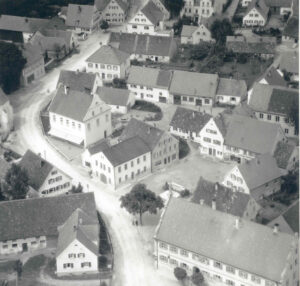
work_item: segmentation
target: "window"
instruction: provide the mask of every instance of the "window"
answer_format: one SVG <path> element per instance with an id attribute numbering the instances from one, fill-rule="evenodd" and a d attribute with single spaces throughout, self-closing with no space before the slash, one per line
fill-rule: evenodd
<path id="1" fill-rule="evenodd" d="M 170 259 L 170 264 L 173 265 L 178 266 L 178 261 L 174 259 Z"/>
<path id="2" fill-rule="evenodd" d="M 16 248 L 17 247 L 17 243 L 15 243 L 11 245 L 13 246 L 11 247 Z"/>
<path id="3" fill-rule="evenodd" d="M 63 263 L 63 268 L 73 268 L 73 263 L 65 263 L 64 265 Z"/>
<path id="4" fill-rule="evenodd" d="M 213 134 L 217 134 L 217 131 L 209 129 L 206 129 L 206 132 L 209 133 Z"/>
<path id="5" fill-rule="evenodd" d="M 144 155 L 143 157 L 144 163 L 146 160 L 146 155 Z"/>
<path id="6" fill-rule="evenodd" d="M 280 121 L 280 117 L 278 116 L 275 117 L 276 122 L 279 122 Z"/>
<path id="7" fill-rule="evenodd" d="M 194 98 L 193 97 L 189 97 L 189 102 L 194 102 Z"/>
<path id="8" fill-rule="evenodd" d="M 233 286 L 236 284 L 231 280 L 227 279 L 226 282 L 227 285 Z"/>
<path id="9" fill-rule="evenodd" d="M 88 132 L 89 131 L 91 130 L 91 126 L 89 122 L 87 125 Z"/>
<path id="10" fill-rule="evenodd" d="M 270 121 L 272 117 L 269 113 L 267 116 L 268 121 L 269 119 Z"/>
<path id="11" fill-rule="evenodd" d="M 209 265 L 209 260 L 206 258 L 196 254 L 193 254 L 192 258 L 195 260 L 196 260 L 204 264 Z"/>
<path id="12" fill-rule="evenodd" d="M 159 245 L 160 248 L 164 249 L 168 249 L 168 245 L 166 243 L 160 242 Z"/>
<path id="13" fill-rule="evenodd" d="M 206 99 L 204 100 L 205 104 L 210 104 L 210 100 L 208 99 Z"/>
<path id="14" fill-rule="evenodd" d="M 118 67 L 117 66 L 113 66 L 113 70 L 117 71 L 118 69 Z"/>
<path id="15" fill-rule="evenodd" d="M 57 116 L 53 115 L 53 121 L 56 122 L 56 117 Z"/>
<path id="16" fill-rule="evenodd" d="M 149 30 L 149 26 L 144 26 L 145 31 L 146 30 Z"/>
<path id="17" fill-rule="evenodd" d="M 219 262 L 215 261 L 214 263 L 214 267 L 217 268 L 222 269 L 222 264 Z"/>
<path id="18" fill-rule="evenodd" d="M 99 126 L 100 124 L 100 119 L 98 117 L 96 120 L 96 125 Z"/>
<path id="19" fill-rule="evenodd" d="M 289 129 L 284 129 L 285 134 L 288 134 L 289 133 Z"/>
<path id="20" fill-rule="evenodd" d="M 178 248 L 174 246 L 170 246 L 170 251 L 174 253 L 178 253 Z"/>
<path id="21" fill-rule="evenodd" d="M 187 101 L 187 97 L 183 96 L 182 99 L 183 101 Z"/>
<path id="22" fill-rule="evenodd" d="M 87 267 L 91 267 L 91 262 L 85 262 L 81 263 L 81 268 Z"/>
<path id="23" fill-rule="evenodd" d="M 211 139 L 206 137 L 204 137 L 203 140 L 205 142 L 211 143 Z"/>
<path id="24" fill-rule="evenodd" d="M 125 170 L 127 170 L 127 164 L 125 164 L 124 167 Z"/>
<path id="25" fill-rule="evenodd" d="M 169 261 L 168 260 L 166 256 L 162 255 L 159 256 L 160 261 L 165 262 Z"/>
<path id="26" fill-rule="evenodd" d="M 118 167 L 118 171 L 120 174 L 121 170 L 121 166 Z"/>
<path id="27" fill-rule="evenodd" d="M 140 162 L 140 158 L 137 158 L 137 164 L 141 163 Z"/>
<path id="28" fill-rule="evenodd" d="M 106 118 L 106 122 L 110 121 L 109 120 L 109 115 L 107 113 L 105 117 Z"/>
<path id="29" fill-rule="evenodd" d="M 216 145 L 221 145 L 221 141 L 217 140 L 213 140 L 213 143 Z"/>
<path id="30" fill-rule="evenodd" d="M 3 249 L 7 249 L 8 247 L 8 245 L 4 245 L 3 243 L 2 247 Z"/>
<path id="31" fill-rule="evenodd" d="M 265 286 L 273 286 L 274 284 L 274 283 L 268 280 L 265 280 Z"/>
<path id="32" fill-rule="evenodd" d="M 92 68 L 93 66 L 93 64 L 92 63 L 88 63 L 88 67 Z"/>
<path id="33" fill-rule="evenodd" d="M 72 253 L 70 253 L 69 255 L 68 253 L 68 258 L 76 258 L 76 254 Z"/>
<path id="34" fill-rule="evenodd" d="M 180 252 L 181 255 L 184 256 L 188 257 L 188 252 L 185 250 L 181 249 Z"/>
<path id="35" fill-rule="evenodd" d="M 112 69 L 111 65 L 107 65 L 107 69 L 110 70 Z"/>
<path id="36" fill-rule="evenodd" d="M 79 259 L 80 258 L 82 257 L 83 259 L 85 256 L 85 254 L 84 253 L 80 253 L 77 255 Z"/>
<path id="37" fill-rule="evenodd" d="M 261 283 L 261 279 L 258 277 L 254 275 L 251 276 L 251 281 L 255 282 L 256 284 L 260 284 Z"/>
<path id="38" fill-rule="evenodd" d="M 105 65 L 103 64 L 101 64 L 101 69 L 105 69 Z"/>
<path id="39" fill-rule="evenodd" d="M 259 116 L 259 118 L 263 119 L 264 118 L 264 114 L 262 113 L 260 113 Z"/>
<path id="40" fill-rule="evenodd" d="M 234 268 L 231 266 L 227 265 L 226 267 L 226 271 L 230 273 L 235 274 L 235 268 Z"/>
<path id="41" fill-rule="evenodd" d="M 135 166 L 134 165 L 134 162 L 132 160 L 131 162 L 131 167 Z"/>

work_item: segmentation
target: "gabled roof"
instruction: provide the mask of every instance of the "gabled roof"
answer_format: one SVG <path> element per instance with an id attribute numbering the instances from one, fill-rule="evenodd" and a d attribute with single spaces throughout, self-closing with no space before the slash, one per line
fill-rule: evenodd
<path id="1" fill-rule="evenodd" d="M 120 65 L 126 61 L 130 56 L 131 55 L 127 53 L 119 50 L 113 47 L 108 45 L 105 45 L 100 48 L 94 53 L 86 60 L 87 62 L 108 64 Z"/>
<path id="2" fill-rule="evenodd" d="M 184 96 L 188 96 L 201 97 L 210 98 L 214 99 L 216 94 L 218 82 L 218 75 L 214 74 L 200 73 L 175 70 L 172 79 L 170 87 L 170 93 L 183 95 Z"/>
<path id="3" fill-rule="evenodd" d="M 255 118 L 255 113 L 249 106 L 246 102 L 243 102 L 239 104 L 232 110 L 232 114 L 238 115 L 252 117 L 250 118 Z"/>
<path id="4" fill-rule="evenodd" d="M 2 105 L 6 103 L 8 101 L 9 101 L 8 97 L 7 96 L 4 92 L 2 88 L 0 86 L 0 105 Z"/>
<path id="5" fill-rule="evenodd" d="M 279 68 L 281 71 L 285 70 L 294 74 L 299 74 L 299 53 L 296 51 L 292 51 L 294 52 L 282 52 L 280 58 Z"/>
<path id="6" fill-rule="evenodd" d="M 159 24 L 160 21 L 163 21 L 164 17 L 164 15 L 160 9 L 155 5 L 153 1 L 149 0 L 147 3 L 141 10 L 141 11 L 147 18 L 151 23 L 155 25 Z"/>
<path id="7" fill-rule="evenodd" d="M 184 25 L 182 26 L 181 37 L 191 37 L 195 31 L 199 28 L 198 26 Z"/>
<path id="8" fill-rule="evenodd" d="M 254 8 L 258 11 L 265 20 L 267 20 L 268 17 L 269 7 L 266 5 L 265 0 L 252 0 L 249 4 L 245 15 L 246 15 Z"/>
<path id="9" fill-rule="evenodd" d="M 176 111 L 175 112 L 169 125 L 176 129 L 178 128 L 182 130 L 184 131 L 182 132 L 195 132 L 198 134 L 207 123 L 212 117 L 212 116 L 206 113 L 204 113 L 180 107 L 177 107 Z"/>
<path id="10" fill-rule="evenodd" d="M 72 27 L 91 28 L 94 15 L 95 6 L 91 5 L 87 5 L 69 4 L 68 7 L 66 22 L 66 25 Z"/>
<path id="11" fill-rule="evenodd" d="M 44 58 L 43 56 L 43 52 L 40 46 L 35 44 L 27 43 L 21 47 L 21 51 L 23 56 L 26 60 L 26 63 L 25 68 L 35 64 L 37 62 Z"/>
<path id="12" fill-rule="evenodd" d="M 296 147 L 296 146 L 293 145 L 286 142 L 279 141 L 276 146 L 276 148 L 274 152 L 274 157 L 276 161 L 279 168 L 286 169 L 288 165 L 290 159 Z"/>
<path id="13" fill-rule="evenodd" d="M 56 252 L 56 258 L 75 240 L 79 241 L 79 242 L 97 256 L 98 256 L 99 252 L 99 223 L 96 216 L 91 217 L 79 208 L 74 211 L 62 226 L 60 226 L 58 230 L 59 232 L 57 247 Z"/>
<path id="14" fill-rule="evenodd" d="M 83 194 L 66 195 L 55 197 L 40 198 L 8 201 L 0 202 L 0 229 L 5 230 L 0 232 L 0 241 L 12 240 L 32 237 L 47 236 L 57 236 L 58 232 L 57 227 L 63 224 L 76 209 L 80 208 L 90 216 L 97 216 L 94 195 L 93 193 L 81 193 Z"/>
<path id="15" fill-rule="evenodd" d="M 258 155 L 256 158 L 237 166 L 244 179 L 246 184 L 250 191 L 269 182 L 281 177 L 283 172 L 277 167 L 276 161 L 270 154 L 266 153 L 267 154 Z"/>
<path id="16" fill-rule="evenodd" d="M 128 138 L 117 144 L 105 149 L 102 151 L 105 156 L 114 167 L 118 166 L 145 154 L 151 152 L 150 148 L 149 147 L 140 137 L 136 136 L 134 137 Z"/>
<path id="17" fill-rule="evenodd" d="M 291 17 L 288 21 L 282 33 L 285 36 L 291 37 L 297 39 L 299 38 L 299 21 L 298 17 Z"/>
<path id="18" fill-rule="evenodd" d="M 216 203 L 216 209 L 219 211 L 231 214 L 237 216 L 243 217 L 244 213 L 246 212 L 249 201 L 251 199 L 250 195 L 241 192 L 237 192 L 230 189 L 218 183 L 211 182 L 200 177 L 199 181 L 195 191 L 194 190 L 192 201 L 196 203 L 200 203 L 200 200 L 203 200 L 203 203 L 211 207 L 212 207 L 213 201 Z"/>
<path id="19" fill-rule="evenodd" d="M 245 97 L 247 93 L 247 86 L 245 81 L 243 80 L 230 79 L 224 78 L 220 78 L 217 90 L 217 95 L 225 95 L 239 97 Z"/>
<path id="20" fill-rule="evenodd" d="M 57 84 L 57 88 L 61 85 L 69 87 L 72 90 L 76 90 L 82 92 L 91 92 L 93 89 L 95 82 L 96 78 L 96 74 L 76 71 L 65 70 L 61 70 Z"/>
<path id="21" fill-rule="evenodd" d="M 125 108 L 128 104 L 130 93 L 131 92 L 127 89 L 124 89 L 108 87 L 102 86 L 104 87 L 98 87 L 96 92 L 99 96 L 102 101 L 109 105 L 125 106 Z"/>
<path id="22" fill-rule="evenodd" d="M 294 249 L 298 243 L 298 239 L 291 235 L 281 232 L 274 234 L 271 228 L 246 220 L 240 220 L 238 229 L 235 225 L 236 221 L 235 216 L 214 210 L 210 207 L 200 205 L 181 199 L 171 198 L 166 208 L 154 238 L 180 248 L 214 259 L 214 260 L 260 276 L 272 281 L 281 282 L 281 274 L 287 266 L 286 262 L 289 255 Z"/>
<path id="23" fill-rule="evenodd" d="M 151 151 L 155 148 L 163 134 L 166 132 L 162 130 L 152 126 L 142 121 L 132 118 L 127 125 L 123 131 L 120 137 L 121 140 L 125 140 L 136 136 L 140 137 L 149 147 Z"/>
<path id="24" fill-rule="evenodd" d="M 280 73 L 279 73 L 277 69 L 276 69 L 272 66 L 266 73 L 263 78 L 267 83 L 267 84 L 272 85 L 282 86 L 286 87 L 287 85 L 286 81 L 284 79 Z"/>
<path id="25" fill-rule="evenodd" d="M 110 144 L 108 140 L 106 139 L 102 139 L 94 144 L 88 146 L 87 148 L 91 156 L 92 155 L 102 152 L 105 148 L 106 149 L 110 147 Z"/>
<path id="26" fill-rule="evenodd" d="M 275 7 L 286 8 L 290 8 L 292 4 L 292 0 L 265 0 L 266 5 L 269 7 Z"/>
<path id="27" fill-rule="evenodd" d="M 95 0 L 95 5 L 98 10 L 98 11 L 103 12 L 103 11 L 107 6 L 110 2 L 112 0 Z"/>
<path id="28" fill-rule="evenodd" d="M 290 109 L 294 106 L 298 107 L 299 95 L 298 90 L 280 86 L 274 86 L 257 83 L 254 83 L 253 90 L 249 100 L 249 105 L 253 110 L 257 111 L 268 112 L 278 114 L 288 115 L 290 113 Z"/>
<path id="29" fill-rule="evenodd" d="M 144 67 L 138 66 L 131 66 L 129 70 L 129 75 L 127 81 L 128 84 L 132 84 L 141 85 L 154 88 L 167 89 L 168 89 L 171 82 L 172 74 L 172 72 L 167 70 L 162 70 L 155 68 Z"/>
<path id="30" fill-rule="evenodd" d="M 44 29 L 40 30 L 41 34 L 46 37 L 55 38 L 61 38 L 65 41 L 67 49 L 68 48 L 70 48 L 71 42 L 71 40 L 73 33 L 72 31 L 60 30 L 56 28 L 57 29 Z"/>
<path id="31" fill-rule="evenodd" d="M 27 151 L 22 158 L 19 164 L 22 168 L 26 170 L 29 178 L 29 185 L 37 191 L 39 190 L 39 189 L 43 184 L 50 173 L 53 169 L 54 168 L 52 164 L 51 164 L 47 161 L 43 159 L 38 155 L 34 153 L 30 150 L 27 150 Z"/>

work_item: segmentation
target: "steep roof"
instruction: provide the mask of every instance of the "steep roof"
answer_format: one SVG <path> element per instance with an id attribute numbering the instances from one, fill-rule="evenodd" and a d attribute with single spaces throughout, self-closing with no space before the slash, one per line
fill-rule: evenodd
<path id="1" fill-rule="evenodd" d="M 90 216 L 96 216 L 96 207 L 93 193 L 81 193 L 83 194 L 68 195 L 53 197 L 29 199 L 9 201 L 0 202 L 0 229 L 6 229 L 0 232 L 0 241 L 13 240 L 21 238 L 37 237 L 45 235 L 46 236 L 57 236 L 58 232 L 57 227 L 63 224 L 76 209 L 80 208 Z"/>
<path id="2" fill-rule="evenodd" d="M 94 17 L 94 11 L 95 7 L 92 5 L 87 5 L 69 4 L 68 7 L 66 22 L 66 26 L 74 27 L 91 28 L 92 24 L 92 21 Z"/>
<path id="3" fill-rule="evenodd" d="M 92 252 L 98 256 L 99 252 L 99 223 L 96 216 L 90 217 L 83 211 L 78 207 L 69 217 L 63 225 L 58 228 L 59 233 L 56 252 L 56 258 L 75 240 L 77 240 Z"/>
<path id="4" fill-rule="evenodd" d="M 140 137 L 137 136 L 126 139 L 119 143 L 103 150 L 102 152 L 114 167 L 118 166 L 129 161 L 145 154 L 151 151 L 147 144 L 146 144 Z"/>
<path id="5" fill-rule="evenodd" d="M 4 92 L 2 88 L 0 86 L 0 105 L 2 105 L 6 103 L 8 101 L 9 101 L 8 97 L 7 96 Z"/>
<path id="6" fill-rule="evenodd" d="M 26 170 L 29 177 L 29 185 L 36 190 L 40 190 L 39 189 L 45 181 L 49 174 L 52 170 L 54 168 L 52 164 L 51 164 L 47 161 L 43 159 L 38 155 L 34 153 L 30 150 L 27 150 L 27 151 L 22 158 L 19 164 L 22 168 Z"/>
<path id="7" fill-rule="evenodd" d="M 265 0 L 252 0 L 249 4 L 245 15 L 246 15 L 254 8 L 260 13 L 265 20 L 267 20 L 268 17 L 269 7 L 266 5 Z"/>
<path id="8" fill-rule="evenodd" d="M 292 4 L 292 0 L 265 0 L 266 5 L 269 7 L 275 7 L 290 8 Z"/>
<path id="9" fill-rule="evenodd" d="M 23 56 L 26 60 L 26 64 L 24 68 L 29 67 L 42 59 L 43 59 L 43 53 L 40 46 L 39 45 L 35 45 L 30 43 L 26 43 L 25 45 L 21 47 L 21 51 Z"/>
<path id="10" fill-rule="evenodd" d="M 81 92 L 92 91 L 95 83 L 96 77 L 97 76 L 93 73 L 89 73 L 76 71 L 65 70 L 61 70 L 57 84 L 57 88 L 61 85 L 67 86 L 68 87 L 73 90 L 76 90 Z"/>
<path id="11" fill-rule="evenodd" d="M 47 28 L 49 29 L 44 28 L 46 29 L 41 29 L 40 32 L 43 36 L 51 38 L 59 38 L 63 40 L 65 42 L 66 48 L 72 48 L 70 47 L 71 43 L 71 40 L 73 33 L 72 31 L 60 30 L 57 28 L 53 29 Z"/>
<path id="12" fill-rule="evenodd" d="M 271 67 L 265 74 L 263 78 L 264 78 L 269 85 L 273 85 L 282 86 L 286 87 L 287 85 L 286 81 L 284 79 L 280 73 L 279 73 L 277 69 L 275 69 L 272 65 Z"/>
<path id="13" fill-rule="evenodd" d="M 142 121 L 132 118 L 127 125 L 123 131 L 120 137 L 121 140 L 125 140 L 129 138 L 137 136 L 141 138 L 149 147 L 151 151 L 155 148 L 160 139 L 165 132 L 162 130 L 152 126 Z"/>
<path id="14" fill-rule="evenodd" d="M 290 159 L 296 147 L 293 145 L 285 142 L 279 141 L 276 146 L 276 148 L 274 152 L 274 157 L 276 161 L 279 168 L 286 169 L 288 165 Z"/>
<path id="15" fill-rule="evenodd" d="M 128 89 L 122 89 L 118 88 L 106 87 L 102 86 L 104 87 L 98 87 L 96 93 L 97 94 L 99 95 L 100 99 L 106 103 L 106 104 L 110 105 L 125 106 L 125 108 L 128 104 L 130 92 Z"/>
<path id="16" fill-rule="evenodd" d="M 281 279 L 281 273 L 285 269 L 287 257 L 292 250 L 291 245 L 296 246 L 297 240 L 291 235 L 283 233 L 274 234 L 271 228 L 249 221 L 241 220 L 238 230 L 235 226 L 236 216 L 213 210 L 209 207 L 192 203 L 182 199 L 171 198 L 167 206 L 156 233 L 155 238 L 159 240 L 181 248 L 213 259 L 253 274 L 264 277 L 269 280 L 279 282 Z"/>
<path id="17" fill-rule="evenodd" d="M 195 31 L 199 28 L 198 26 L 184 25 L 182 26 L 181 37 L 191 37 Z"/>
<path id="18" fill-rule="evenodd" d="M 245 97 L 247 93 L 247 86 L 245 81 L 244 80 L 228 79 L 224 78 L 220 78 L 217 90 L 217 95 L 225 95 L 239 97 Z"/>
<path id="19" fill-rule="evenodd" d="M 110 144 L 108 140 L 106 139 L 102 139 L 94 144 L 88 146 L 87 148 L 91 156 L 92 155 L 102 152 L 105 148 L 106 149 L 110 147 Z"/>
<path id="20" fill-rule="evenodd" d="M 98 10 L 98 11 L 103 12 L 103 11 L 107 6 L 110 2 L 112 0 L 95 0 L 95 5 Z"/>
<path id="21" fill-rule="evenodd" d="M 237 166 L 244 179 L 249 189 L 252 190 L 269 182 L 281 177 L 283 172 L 277 167 L 276 161 L 270 154 L 266 153 L 267 154 L 262 154 L 257 156 L 256 158 Z"/>
<path id="22" fill-rule="evenodd" d="M 199 73 L 176 70 L 175 69 L 172 79 L 170 87 L 170 93 L 190 96 L 211 98 L 214 99 L 216 94 L 218 82 L 218 75 L 214 74 Z"/>
<path id="23" fill-rule="evenodd" d="M 170 71 L 161 70 L 156 68 L 152 68 L 137 66 L 131 66 L 129 70 L 129 76 L 127 82 L 127 83 L 132 84 L 142 85 L 144 86 L 156 88 L 168 89 L 171 81 L 172 76 L 172 72 Z"/>
<path id="24" fill-rule="evenodd" d="M 164 17 L 164 15 L 160 9 L 150 0 L 147 3 L 141 10 L 141 11 L 147 18 L 151 23 L 155 25 L 159 24 L 160 21 L 163 21 Z"/>
<path id="25" fill-rule="evenodd" d="M 298 106 L 299 95 L 298 90 L 280 86 L 274 86 L 257 83 L 254 83 L 253 90 L 249 102 L 249 106 L 253 109 L 257 111 L 268 112 L 279 114 L 288 115 L 292 106 Z"/>
<path id="26" fill-rule="evenodd" d="M 216 209 L 219 211 L 228 213 L 237 216 L 243 217 L 248 205 L 249 200 L 251 199 L 250 195 L 241 192 L 237 192 L 232 190 L 231 189 L 217 183 L 211 182 L 206 180 L 201 177 L 199 181 L 195 191 L 194 190 L 192 201 L 196 203 L 200 203 L 200 200 L 204 200 L 204 204 L 208 205 L 208 206 L 212 207 L 213 200 L 216 204 Z"/>
<path id="27" fill-rule="evenodd" d="M 294 73 L 295 74 L 299 74 L 299 53 L 296 51 L 292 51 L 294 52 L 282 52 L 281 55 L 280 59 L 279 68 L 281 71 L 285 70 L 288 72 Z"/>
<path id="28" fill-rule="evenodd" d="M 288 21 L 282 33 L 285 37 L 286 36 L 298 39 L 299 37 L 299 21 L 298 17 L 291 17 Z"/>
<path id="29" fill-rule="evenodd" d="M 175 112 L 169 125 L 176 129 L 178 128 L 184 131 L 185 132 L 195 132 L 198 134 L 210 119 L 212 116 L 206 113 L 204 113 L 180 107 L 177 107 L 176 111 Z"/>
<path id="30" fill-rule="evenodd" d="M 126 61 L 130 56 L 128 53 L 119 50 L 113 47 L 108 45 L 105 45 L 100 48 L 94 53 L 86 60 L 87 62 L 109 64 L 120 65 Z"/>

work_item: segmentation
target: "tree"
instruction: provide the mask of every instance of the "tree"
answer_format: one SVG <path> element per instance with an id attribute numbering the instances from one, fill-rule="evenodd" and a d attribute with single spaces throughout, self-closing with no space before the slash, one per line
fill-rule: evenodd
<path id="1" fill-rule="evenodd" d="M 105 21 L 102 21 L 101 25 L 100 23 L 100 28 L 105 31 L 109 28 L 109 26 L 108 22 L 104 20 Z"/>
<path id="2" fill-rule="evenodd" d="M 2 86 L 5 93 L 10 93 L 18 89 L 20 85 L 20 79 L 22 71 L 26 63 L 26 59 L 24 58 L 20 49 L 15 45 L 11 43 L 0 42 L 0 86 Z"/>
<path id="3" fill-rule="evenodd" d="M 70 191 L 70 192 L 75 194 L 76 193 L 82 193 L 83 189 L 82 185 L 79 183 L 77 187 L 73 185 Z"/>
<path id="4" fill-rule="evenodd" d="M 207 57 L 210 53 L 211 47 L 212 47 L 210 43 L 204 42 L 199 43 L 199 44 L 192 47 L 191 50 L 190 58 L 194 60 L 202 60 Z"/>
<path id="5" fill-rule="evenodd" d="M 226 41 L 226 37 L 230 35 L 233 35 L 233 30 L 230 21 L 226 18 L 222 20 L 216 19 L 213 23 L 211 27 L 211 33 L 212 37 L 216 40 L 217 43 L 222 43 L 220 44 L 224 45 Z"/>
<path id="6" fill-rule="evenodd" d="M 165 4 L 166 7 L 170 12 L 172 18 L 177 16 L 181 13 L 180 12 L 184 6 L 184 0 L 165 0 L 164 4 Z"/>
<path id="7" fill-rule="evenodd" d="M 120 198 L 122 208 L 124 207 L 128 212 L 135 215 L 135 214 L 139 214 L 140 219 L 140 223 L 142 226 L 142 214 L 148 211 L 152 214 L 156 214 L 157 213 L 157 209 L 161 209 L 163 207 L 163 203 L 162 199 L 158 196 L 155 195 L 155 193 L 147 189 L 145 184 L 136 184 L 129 193 L 128 193 Z"/>
<path id="8" fill-rule="evenodd" d="M 187 273 L 186 270 L 180 267 L 176 267 L 175 269 L 174 267 L 174 275 L 176 278 L 176 279 L 182 283 L 185 278 L 187 277 Z"/>
<path id="9" fill-rule="evenodd" d="M 286 176 L 282 177 L 283 182 L 282 183 L 281 187 L 281 191 L 286 193 L 287 194 L 292 194 L 297 192 L 298 190 L 298 178 L 297 173 L 298 172 L 294 173 L 290 171 Z"/>
<path id="10" fill-rule="evenodd" d="M 203 285 L 201 284 L 204 282 L 204 278 L 201 272 L 199 271 L 194 271 L 191 277 L 192 283 L 197 286 Z"/>
<path id="11" fill-rule="evenodd" d="M 11 168 L 7 171 L 5 178 L 5 182 L 3 184 L 3 188 L 6 190 L 3 190 L 5 197 L 6 197 L 10 200 L 18 199 L 22 199 L 26 198 L 26 195 L 29 189 L 29 178 L 26 170 L 15 164 L 12 164 Z"/>

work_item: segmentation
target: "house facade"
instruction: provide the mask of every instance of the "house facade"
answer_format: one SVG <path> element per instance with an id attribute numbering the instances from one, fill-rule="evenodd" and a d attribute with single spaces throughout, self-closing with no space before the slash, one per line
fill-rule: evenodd
<path id="1" fill-rule="evenodd" d="M 181 44 L 189 44 L 196 45 L 203 41 L 204 42 L 214 42 L 214 40 L 211 36 L 211 32 L 210 31 L 204 24 L 200 24 L 199 26 L 193 26 L 183 25 L 181 35 Z"/>
<path id="2" fill-rule="evenodd" d="M 269 9 L 266 5 L 265 0 L 252 0 L 248 6 L 248 8 L 244 17 L 243 18 L 243 25 L 246 26 L 265 26 L 267 22 L 268 18 Z"/>
<path id="3" fill-rule="evenodd" d="M 126 1 L 118 0 L 110 0 L 105 7 L 100 10 L 101 15 L 103 20 L 107 21 L 110 24 L 115 25 L 113 24 L 118 25 L 122 24 L 126 21 L 128 9 L 128 5 Z M 100 2 L 104 2 L 102 1 L 97 1 Z M 97 3 L 96 1 L 96 5 L 97 7 Z"/>
<path id="4" fill-rule="evenodd" d="M 183 8 L 181 12 L 181 16 L 186 15 L 184 16 L 192 17 L 196 22 L 200 23 L 201 19 L 203 18 L 207 18 L 211 17 L 214 13 L 215 12 L 214 5 L 214 1 L 210 0 L 198 0 L 200 1 L 194 0 L 186 0 Z"/>

